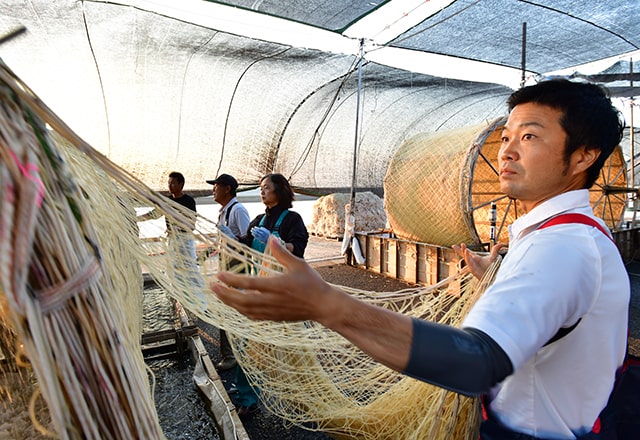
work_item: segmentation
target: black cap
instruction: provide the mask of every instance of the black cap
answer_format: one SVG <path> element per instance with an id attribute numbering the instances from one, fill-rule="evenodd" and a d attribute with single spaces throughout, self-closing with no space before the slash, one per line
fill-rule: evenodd
<path id="1" fill-rule="evenodd" d="M 216 184 L 225 185 L 230 186 L 232 191 L 235 191 L 238 187 L 238 183 L 236 179 L 232 176 L 227 174 L 220 174 L 216 179 L 212 180 L 206 180 L 206 182 L 213 185 Z"/>

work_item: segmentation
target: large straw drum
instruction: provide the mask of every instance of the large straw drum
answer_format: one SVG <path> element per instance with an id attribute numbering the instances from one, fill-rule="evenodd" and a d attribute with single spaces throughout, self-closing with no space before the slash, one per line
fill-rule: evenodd
<path id="1" fill-rule="evenodd" d="M 398 150 L 390 162 L 384 181 L 384 202 L 389 224 L 396 235 L 402 239 L 444 246 L 462 243 L 478 246 L 491 242 L 491 204 L 496 203 L 496 227 L 494 231 L 495 241 L 508 242 L 507 226 L 522 214 L 516 202 L 500 192 L 497 161 L 502 128 L 507 119 L 501 118 L 489 123 L 446 131 L 419 134 L 406 141 Z M 619 226 L 626 203 L 625 191 L 627 180 L 626 166 L 621 148 L 617 147 L 604 167 L 598 180 L 591 190 L 591 202 L 596 214 L 605 220 L 610 228 L 614 229 Z"/>

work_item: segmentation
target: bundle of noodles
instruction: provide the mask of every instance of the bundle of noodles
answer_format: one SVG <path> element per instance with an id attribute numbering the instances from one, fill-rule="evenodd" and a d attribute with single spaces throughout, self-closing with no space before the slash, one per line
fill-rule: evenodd
<path id="1" fill-rule="evenodd" d="M 47 403 L 52 424 L 59 438 L 117 439 L 130 438 L 163 438 L 153 403 L 143 361 L 139 352 L 139 334 L 135 336 L 122 313 L 122 300 L 105 265 L 98 235 L 92 222 L 87 195 L 70 174 L 67 165 L 53 143 L 44 125 L 13 91 L 4 84 L 0 89 L 0 234 L 0 264 L 1 308 L 4 324 L 10 326 L 20 344 L 15 353 L 5 353 L 19 364 L 24 355 L 33 369 L 42 395 Z"/>
<path id="2" fill-rule="evenodd" d="M 464 396 L 405 376 L 374 361 L 339 335 L 313 322 L 299 323 L 266 323 L 258 330 L 255 323 L 248 323 L 246 328 L 236 325 L 232 340 L 237 357 L 251 382 L 261 388 L 260 398 L 269 409 L 292 424 L 323 430 L 338 439 L 462 439 L 475 440 L 478 434 L 479 420 L 479 408 L 477 399 Z M 341 287 L 346 291 L 368 302 L 409 315 L 455 326 L 459 325 L 471 306 L 482 293 L 494 275 L 497 265 L 493 265 L 479 284 L 468 273 L 460 272 L 436 286 L 424 287 L 397 292 L 375 293 Z"/>
<path id="3" fill-rule="evenodd" d="M 189 224 L 188 214 L 108 160 L 78 137 L 5 67 L 0 65 L 0 76 L 40 119 L 46 122 L 63 141 L 58 144 L 68 162 L 61 161 L 35 117 L 27 112 L 29 124 L 24 124 L 24 110 L 13 109 L 12 120 L 1 124 L 21 131 L 4 136 L 2 158 L 2 273 L 3 313 L 10 316 L 16 339 L 22 342 L 47 400 L 59 437 L 114 438 L 152 438 L 160 436 L 144 379 L 137 341 L 129 337 L 138 327 L 122 317 L 138 297 L 121 298 L 114 294 L 127 283 L 116 284 L 120 278 L 133 276 L 128 272 L 107 267 L 115 260 L 135 259 L 172 296 L 204 320 L 228 331 L 237 357 L 250 380 L 261 387 L 260 398 L 266 407 L 288 422 L 305 428 L 322 430 L 337 438 L 386 439 L 477 439 L 478 417 L 477 401 L 404 376 L 378 364 L 339 335 L 315 323 L 285 323 L 252 321 L 223 304 L 209 291 L 206 280 L 214 280 L 219 262 L 235 258 L 246 272 L 262 277 L 283 270 L 266 251 L 264 255 L 215 232 L 211 222 L 199 217 L 192 239 L 205 248 L 196 267 L 186 261 L 172 261 L 170 238 L 154 241 L 148 256 L 130 234 L 108 235 L 110 217 L 122 207 L 105 196 L 117 186 L 122 204 L 134 207 L 152 207 L 174 223 Z M 381 294 L 344 288 L 365 301 L 412 316 L 458 326 L 485 285 L 478 285 L 461 272 L 444 285 Z M 74 178 L 64 173 L 68 164 Z M 11 95 L 11 107 L 18 99 Z"/>

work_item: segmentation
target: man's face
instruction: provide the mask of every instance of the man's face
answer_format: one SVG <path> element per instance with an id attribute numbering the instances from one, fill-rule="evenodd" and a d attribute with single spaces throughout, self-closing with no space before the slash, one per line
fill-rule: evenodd
<path id="1" fill-rule="evenodd" d="M 212 192 L 214 199 L 217 203 L 223 204 L 227 201 L 228 195 L 230 192 L 230 186 L 217 183 L 216 182 L 213 186 Z"/>
<path id="2" fill-rule="evenodd" d="M 565 162 L 564 152 L 567 136 L 559 121 L 563 112 L 547 106 L 531 103 L 516 105 L 512 111 L 502 133 L 502 142 L 498 156 L 500 188 L 509 197 L 519 200 L 526 213 L 547 199 L 570 190 L 582 188 L 585 176 L 584 165 L 578 165 L 583 149 L 579 149 Z"/>
<path id="3" fill-rule="evenodd" d="M 179 196 L 182 190 L 183 184 L 180 183 L 177 179 L 173 177 L 169 177 L 168 182 L 168 188 L 170 193 L 175 197 Z"/>

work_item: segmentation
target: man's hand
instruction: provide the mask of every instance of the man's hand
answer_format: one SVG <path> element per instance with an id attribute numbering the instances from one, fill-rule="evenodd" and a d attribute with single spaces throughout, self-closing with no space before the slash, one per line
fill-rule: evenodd
<path id="1" fill-rule="evenodd" d="M 464 243 L 459 246 L 454 245 L 452 247 L 455 252 L 463 258 L 469 269 L 476 278 L 481 279 L 490 265 L 498 258 L 498 252 L 505 246 L 501 242 L 493 246 L 489 254 L 482 256 L 468 249 Z"/>
<path id="2" fill-rule="evenodd" d="M 284 274 L 266 277 L 244 276 L 223 272 L 218 274 L 218 279 L 230 287 L 217 283 L 212 283 L 211 288 L 222 301 L 250 318 L 255 320 L 294 321 L 313 320 L 326 323 L 327 317 L 335 314 L 331 309 L 331 302 L 340 296 L 332 292 L 333 288 L 321 278 L 319 274 L 303 260 L 296 257 L 285 250 L 275 236 L 268 242 L 273 255 L 287 269 Z"/>
<path id="3" fill-rule="evenodd" d="M 261 227 L 253 227 L 250 232 L 255 239 L 265 244 L 267 244 L 269 237 L 271 233 L 267 228 Z"/>
<path id="4" fill-rule="evenodd" d="M 230 227 L 223 225 L 217 225 L 218 230 L 224 234 L 230 237 L 235 239 L 235 236 L 232 231 Z"/>
<path id="5" fill-rule="evenodd" d="M 260 277 L 220 272 L 217 278 L 223 283 L 212 283 L 211 288 L 220 300 L 253 320 L 296 321 L 313 320 L 341 334 L 375 359 L 394 369 L 401 371 L 405 368 L 409 360 L 413 330 L 412 319 L 408 316 L 364 302 L 325 282 L 316 271 L 303 260 L 287 252 L 275 236 L 268 241 L 272 254 L 286 269 L 285 273 L 271 276 Z"/>

